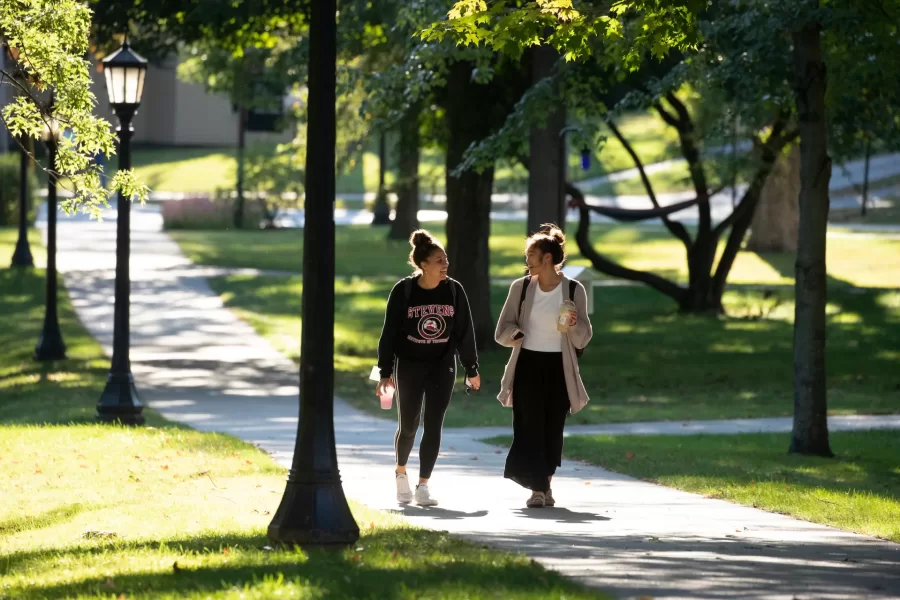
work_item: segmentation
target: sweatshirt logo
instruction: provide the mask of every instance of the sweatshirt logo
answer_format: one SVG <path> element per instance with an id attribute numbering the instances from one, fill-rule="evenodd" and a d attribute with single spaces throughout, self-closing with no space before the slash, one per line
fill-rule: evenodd
<path id="1" fill-rule="evenodd" d="M 417 330 L 420 339 L 415 339 L 409 336 L 410 341 L 418 343 L 445 343 L 450 340 L 446 337 L 448 327 L 446 319 L 454 317 L 454 307 L 447 305 L 427 305 L 408 308 L 408 319 L 418 319 Z"/>
<path id="2" fill-rule="evenodd" d="M 421 318 L 419 322 L 418 330 L 420 337 L 427 340 L 431 340 L 442 336 L 446 329 L 446 322 L 440 315 L 432 315 Z"/>

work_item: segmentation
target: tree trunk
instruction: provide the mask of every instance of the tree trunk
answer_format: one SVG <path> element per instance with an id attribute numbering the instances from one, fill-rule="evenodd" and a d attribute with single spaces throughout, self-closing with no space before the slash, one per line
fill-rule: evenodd
<path id="1" fill-rule="evenodd" d="M 871 140 L 867 138 L 865 147 L 864 170 L 864 176 L 862 198 L 861 214 L 864 218 L 867 214 L 869 182 L 870 163 L 871 155 Z"/>
<path id="2" fill-rule="evenodd" d="M 419 201 L 419 180 L 418 171 L 420 159 L 420 133 L 419 128 L 420 106 L 413 106 L 399 125 L 399 145 L 397 193 L 397 203 L 395 215 L 389 235 L 390 239 L 405 240 L 419 225 L 418 219 Z"/>
<path id="3" fill-rule="evenodd" d="M 565 139 L 562 132 L 566 124 L 566 113 L 564 105 L 560 104 L 555 111 L 549 114 L 545 123 L 532 125 L 530 133 L 529 149 L 528 207 L 527 232 L 528 236 L 538 230 L 543 223 L 554 223 L 564 229 L 566 212 L 565 197 Z M 549 46 L 537 46 L 531 50 L 532 66 L 532 82 L 536 83 L 551 75 L 554 66 L 559 57 L 558 52 Z"/>
<path id="4" fill-rule="evenodd" d="M 800 149 L 795 145 L 787 155 L 781 155 L 776 162 L 772 171 L 766 180 L 751 226 L 751 235 L 747 244 L 748 250 L 755 252 L 796 252 L 797 248 L 799 213 L 798 199 L 800 191 Z"/>
<path id="5" fill-rule="evenodd" d="M 724 314 L 724 308 L 722 304 L 722 292 L 716 290 L 712 279 L 707 277 L 699 277 L 690 283 L 684 298 L 679 305 L 679 312 L 684 313 L 712 316 L 718 316 Z"/>
<path id="6" fill-rule="evenodd" d="M 234 206 L 233 221 L 234 226 L 237 230 L 243 228 L 244 222 L 244 206 L 245 202 L 244 191 L 245 154 L 247 117 L 248 111 L 245 107 L 239 108 L 238 131 L 237 163 L 236 184 L 236 197 Z"/>
<path id="7" fill-rule="evenodd" d="M 387 198 L 387 193 L 385 187 L 386 157 L 386 135 L 383 131 L 379 136 L 379 179 L 377 192 L 373 210 L 373 226 L 390 225 L 390 209 Z"/>
<path id="8" fill-rule="evenodd" d="M 790 452 L 833 457 L 829 444 L 827 417 L 827 387 L 825 358 L 827 282 L 826 277 L 826 237 L 829 206 L 829 184 L 832 166 L 827 149 L 827 123 L 825 114 L 826 68 L 822 54 L 819 25 L 812 22 L 793 34 L 794 87 L 799 119 L 801 158 L 800 222 L 796 266 L 796 300 L 794 334 L 794 416 Z M 818 7 L 819 1 L 806 2 L 812 10 Z"/>
<path id="9" fill-rule="evenodd" d="M 490 211 L 494 172 L 493 167 L 479 172 L 468 170 L 458 177 L 453 177 L 452 172 L 462 161 L 464 153 L 470 144 L 486 137 L 490 132 L 490 116 L 471 110 L 483 101 L 486 86 L 476 84 L 472 79 L 472 64 L 459 62 L 452 65 L 448 77 L 448 95 L 446 110 L 447 127 L 449 135 L 446 158 L 447 230 L 448 245 L 447 250 L 450 263 L 450 275 L 464 286 L 470 303 L 478 348 L 483 349 L 493 337 L 493 324 L 490 305 L 489 253 Z"/>

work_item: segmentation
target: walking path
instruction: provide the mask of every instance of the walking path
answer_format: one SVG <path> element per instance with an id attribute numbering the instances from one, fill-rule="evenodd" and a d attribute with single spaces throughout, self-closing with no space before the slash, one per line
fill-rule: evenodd
<path id="1" fill-rule="evenodd" d="M 393 498 L 393 421 L 365 415 L 336 400 L 335 423 L 341 472 L 347 495 L 374 508 L 396 511 L 413 524 L 449 531 L 504 549 L 521 551 L 549 567 L 622 597 L 689 598 L 900 598 L 900 546 L 769 513 L 654 485 L 587 465 L 565 461 L 553 483 L 561 508 L 529 511 L 523 508 L 526 492 L 502 478 L 504 452 L 476 440 L 496 430 L 448 430 L 432 487 L 443 503 L 437 508 L 398 507 Z M 135 207 L 133 215 L 132 274 L 132 361 L 136 382 L 144 401 L 166 416 L 202 430 L 227 432 L 261 446 L 286 467 L 290 462 L 297 422 L 298 369 L 228 310 L 161 229 L 158 210 Z M 113 211 L 102 224 L 80 218 L 60 219 L 59 266 L 80 319 L 109 352 L 112 334 L 115 220 Z M 703 423 L 616 425 L 618 429 L 648 432 L 716 427 Z M 769 427 L 751 421 L 726 427 Z M 783 420 L 773 420 L 771 427 L 783 427 Z"/>

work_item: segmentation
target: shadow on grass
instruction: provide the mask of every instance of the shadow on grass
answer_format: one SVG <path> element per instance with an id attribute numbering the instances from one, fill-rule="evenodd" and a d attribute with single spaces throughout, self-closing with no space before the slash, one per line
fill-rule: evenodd
<path id="1" fill-rule="evenodd" d="M 691 419 L 736 418 L 789 415 L 792 408 L 792 286 L 731 286 L 725 298 L 733 313 L 748 316 L 717 319 L 678 314 L 668 299 L 644 287 L 608 287 L 597 290 L 596 310 L 593 316 L 594 339 L 580 362 L 580 370 L 593 401 L 571 420 L 577 423 Z M 829 383 L 835 390 L 831 407 L 840 412 L 889 413 L 900 410 L 896 397 L 898 380 L 892 353 L 900 336 L 900 311 L 888 307 L 891 290 L 864 290 L 835 282 L 829 301 L 839 311 L 829 316 Z M 338 284 L 336 291 L 336 349 L 339 360 L 339 390 L 352 404 L 374 413 L 367 369 L 356 365 L 362 358 L 373 364 L 390 284 L 360 281 Z M 233 277 L 211 280 L 212 287 L 224 297 L 227 306 L 265 318 L 295 319 L 300 312 L 301 288 L 299 279 Z M 489 400 L 496 395 L 509 351 L 491 346 L 479 356 L 486 390 L 478 399 L 456 394 L 445 422 L 446 426 L 507 425 L 510 416 Z M 506 285 L 492 286 L 492 314 L 499 314 L 507 294 Z M 778 303 L 777 312 L 767 316 L 768 307 Z"/>
<path id="2" fill-rule="evenodd" d="M 84 511 L 86 507 L 80 503 L 76 503 L 52 509 L 34 517 L 28 518 L 20 517 L 6 521 L 0 522 L 0 536 L 40 529 L 66 521 L 72 520 L 76 516 Z M 100 507 L 94 506 L 89 510 L 96 510 Z"/>
<path id="3" fill-rule="evenodd" d="M 871 494 L 895 502 L 900 502 L 900 482 L 895 473 L 900 455 L 900 431 L 875 430 L 858 432 L 832 432 L 831 439 L 835 458 L 826 458 L 786 454 L 790 435 L 783 433 L 681 436 L 570 436 L 566 441 L 567 456 L 632 476 L 655 481 L 664 481 L 676 477 L 697 475 L 721 481 L 722 485 L 750 486 L 766 482 L 778 482 L 851 494 Z"/>
<path id="4" fill-rule="evenodd" d="M 39 362 L 34 359 L 34 348 L 40 337 L 44 315 L 44 271 L 37 270 L 0 269 L 0 314 L 3 318 L 0 331 L 0 424 L 33 425 L 51 424 L 90 423 L 94 422 L 95 408 L 106 381 L 109 364 L 100 347 L 90 336 L 76 317 L 60 279 L 59 286 L 59 321 L 68 356 L 65 361 Z M 148 424 L 158 426 L 178 426 L 163 421 L 152 411 L 146 411 Z M 106 302 L 109 298 L 103 297 L 95 301 Z"/>
<path id="5" fill-rule="evenodd" d="M 270 593 L 291 584 L 335 598 L 381 598 L 436 597 L 449 592 L 471 597 L 512 597 L 521 592 L 533 597 L 541 588 L 555 595 L 578 594 L 578 586 L 527 562 L 496 561 L 496 552 L 488 552 L 469 546 L 462 557 L 450 558 L 463 544 L 443 534 L 403 528 L 386 530 L 363 536 L 357 544 L 357 550 L 311 550 L 306 553 L 291 549 L 263 550 L 269 543 L 263 534 L 208 536 L 161 542 L 114 543 L 68 548 L 48 554 L 39 551 L 9 554 L 5 572 L 24 570 L 34 573 L 42 561 L 89 562 L 92 557 L 113 552 L 149 551 L 163 553 L 161 558 L 147 557 L 148 567 L 161 561 L 178 561 L 178 569 L 173 565 L 160 572 L 114 573 L 84 578 L 72 584 L 42 584 L 33 582 L 27 587 L 7 590 L 20 598 L 63 598 L 81 594 L 210 594 L 238 588 L 262 588 Z M 437 553 L 427 560 L 420 557 L 423 550 Z M 227 558 L 222 557 L 224 548 L 229 548 Z M 205 558 L 208 565 L 196 565 Z"/>

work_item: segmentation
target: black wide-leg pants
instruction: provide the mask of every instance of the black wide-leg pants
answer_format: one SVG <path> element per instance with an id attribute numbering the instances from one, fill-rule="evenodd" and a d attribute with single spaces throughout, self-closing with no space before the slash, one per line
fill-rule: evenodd
<path id="1" fill-rule="evenodd" d="M 565 421 L 570 409 L 561 353 L 554 353 L 530 351 L 522 348 L 517 362 L 513 388 L 513 442 L 506 461 L 504 477 L 530 490 L 546 492 L 549 488 L 549 478 L 561 464 Z"/>

